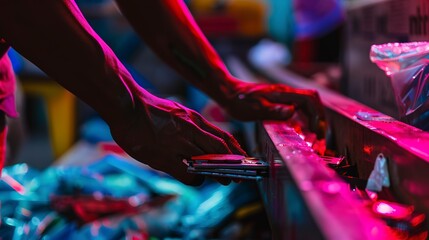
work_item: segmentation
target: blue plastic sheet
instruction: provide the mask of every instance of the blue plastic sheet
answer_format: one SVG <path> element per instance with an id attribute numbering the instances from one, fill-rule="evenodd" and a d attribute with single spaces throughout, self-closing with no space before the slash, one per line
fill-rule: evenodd
<path id="1" fill-rule="evenodd" d="M 181 216 L 190 213 L 191 208 L 198 204 L 199 198 L 197 190 L 159 173 L 117 156 L 109 155 L 90 165 L 79 167 L 52 167 L 42 172 L 38 172 L 23 164 L 13 166 L 4 169 L 0 185 L 1 217 L 0 238 L 5 239 L 76 239 L 118 239 L 125 238 L 129 235 L 143 239 L 151 235 L 160 237 L 167 236 L 177 224 Z M 52 203 L 59 199 L 63 201 L 59 203 L 80 207 L 86 210 L 85 217 L 91 209 L 87 207 L 95 206 L 97 215 L 93 215 L 94 219 L 88 222 L 82 221 L 81 215 L 72 212 L 74 208 L 69 208 L 70 213 L 55 211 L 59 208 Z M 152 223 L 148 223 L 148 218 L 153 218 Z M 115 209 L 124 211 L 115 213 Z"/>
<path id="2" fill-rule="evenodd" d="M 209 180 L 199 187 L 189 187 L 163 173 L 152 170 L 141 164 L 115 155 L 108 155 L 90 165 L 80 166 L 59 166 L 51 167 L 41 172 L 31 169 L 25 163 L 3 169 L 0 187 L 1 221 L 0 226 L 0 239 L 62 239 L 143 239 L 170 238 L 181 239 L 234 238 L 226 228 L 231 225 L 236 233 L 243 229 L 258 229 L 243 226 L 237 229 L 237 222 L 248 218 L 246 214 L 237 217 L 236 212 L 251 205 L 250 209 L 255 209 L 253 205 L 260 205 L 259 196 L 254 182 L 236 183 L 224 186 Z M 256 220 L 250 221 L 255 223 L 265 219 L 252 211 L 243 211 L 250 212 Z M 253 232 L 245 234 L 254 236 Z M 259 214 L 264 212 L 260 209 Z"/>

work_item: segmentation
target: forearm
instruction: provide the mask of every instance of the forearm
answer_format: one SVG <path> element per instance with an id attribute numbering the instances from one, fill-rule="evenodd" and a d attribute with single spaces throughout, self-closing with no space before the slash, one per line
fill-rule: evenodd
<path id="1" fill-rule="evenodd" d="M 152 1 L 130 0 L 117 0 L 120 9 L 143 39 L 164 61 L 197 87 L 219 102 L 223 102 L 229 93 L 234 81 L 221 59 L 202 33 L 189 12 L 182 0 L 162 0 Z"/>
<path id="2" fill-rule="evenodd" d="M 92 30 L 82 16 L 74 3 L 70 1 L 61 1 L 49 0 L 40 2 L 28 1 L 11 1 L 1 7 L 6 10 L 0 12 L 0 35 L 19 52 L 39 67 L 51 77 L 92 107 L 104 118 L 110 123 L 118 123 L 130 117 L 135 107 L 134 94 L 145 94 L 144 90 L 140 89 L 113 53 Z M 23 15 L 18 18 L 13 14 L 20 11 Z"/>

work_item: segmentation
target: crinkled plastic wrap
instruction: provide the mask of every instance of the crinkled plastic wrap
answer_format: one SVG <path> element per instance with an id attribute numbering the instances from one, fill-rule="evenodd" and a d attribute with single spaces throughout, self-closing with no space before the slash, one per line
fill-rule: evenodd
<path id="1" fill-rule="evenodd" d="M 255 231 L 269 229 L 268 225 L 259 224 L 264 218 L 265 214 L 260 202 L 259 194 L 256 190 L 256 184 L 251 182 L 224 186 L 208 181 L 198 188 L 187 186 L 166 175 L 115 155 L 109 155 L 92 164 L 84 166 L 54 166 L 42 172 L 36 171 L 23 164 L 5 168 L 0 181 L 0 218 L 0 239 L 126 239 L 172 238 L 177 239 L 205 239 L 209 236 L 218 239 L 235 239 L 231 232 L 245 234 L 250 237 L 237 239 L 263 239 L 255 235 Z M 248 227 L 256 222 L 256 226 Z M 262 225 L 266 228 L 261 230 Z"/>
<path id="2" fill-rule="evenodd" d="M 116 156 L 109 155 L 90 165 L 78 167 L 52 167 L 42 172 L 35 171 L 23 164 L 5 168 L 0 183 L 1 220 L 0 225 L 0 239 L 133 239 L 147 239 L 151 237 L 167 237 L 176 227 L 182 215 L 190 214 L 200 201 L 200 197 L 197 189 L 185 185 L 169 177 L 142 166 Z"/>
<path id="3" fill-rule="evenodd" d="M 373 45 L 370 52 L 370 59 L 382 69 L 390 78 L 395 95 L 400 117 L 400 120 L 424 130 L 429 130 L 429 103 L 428 99 L 429 91 L 429 69 L 428 65 L 429 61 L 429 42 L 411 42 L 407 43 L 390 43 L 379 45 Z"/>
<path id="4" fill-rule="evenodd" d="M 233 183 L 228 186 L 213 185 L 205 188 L 203 194 L 206 196 L 192 214 L 182 218 L 182 225 L 177 228 L 179 235 L 188 240 L 213 239 L 271 239 L 269 232 L 265 231 L 270 228 L 265 215 L 265 211 L 262 204 L 255 182 L 248 181 L 237 184 Z"/>

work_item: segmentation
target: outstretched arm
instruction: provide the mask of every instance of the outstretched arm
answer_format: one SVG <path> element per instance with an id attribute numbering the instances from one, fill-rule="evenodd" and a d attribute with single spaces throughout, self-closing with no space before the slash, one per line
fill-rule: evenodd
<path id="1" fill-rule="evenodd" d="M 41 1 L 25 0 L 16 1 L 0 0 L 0 37 L 35 64 L 51 77 L 95 109 L 108 123 L 115 141 L 129 154 L 137 160 L 148 164 L 152 167 L 168 173 L 188 184 L 198 184 L 202 179 L 186 172 L 186 167 L 181 161 L 185 157 L 209 153 L 230 153 L 245 154 L 237 142 L 231 135 L 222 131 L 205 121 L 199 114 L 176 103 L 155 97 L 137 85 L 128 72 L 111 50 L 90 27 L 75 4 L 73 0 L 45 0 Z"/>
<path id="2" fill-rule="evenodd" d="M 130 0 L 116 0 L 120 9 L 141 37 L 161 58 L 194 85 L 202 90 L 218 101 L 224 101 L 225 96 L 233 84 L 234 80 L 229 77 L 229 73 L 223 62 L 204 36 L 198 27 L 184 3 L 183 0 L 162 0 L 152 1 Z"/>
<path id="3" fill-rule="evenodd" d="M 180 73 L 188 80 L 215 100 L 221 105 L 234 117 L 241 120 L 286 119 L 291 117 L 297 107 L 307 114 L 310 120 L 310 129 L 317 132 L 320 138 L 324 135 L 324 119 L 323 108 L 317 93 L 312 90 L 301 90 L 281 85 L 253 84 L 246 83 L 237 79 L 231 75 L 218 55 L 203 34 L 199 28 L 182 0 L 160 0 L 152 1 L 130 0 L 116 0 L 121 10 L 142 38 L 163 60 Z"/>

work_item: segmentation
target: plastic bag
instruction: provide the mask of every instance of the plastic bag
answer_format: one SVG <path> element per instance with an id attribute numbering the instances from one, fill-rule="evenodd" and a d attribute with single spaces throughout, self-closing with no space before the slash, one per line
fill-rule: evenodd
<path id="1" fill-rule="evenodd" d="M 424 130 L 429 130 L 429 103 L 428 99 L 429 91 L 429 42 L 411 42 L 409 43 L 391 43 L 379 45 L 372 45 L 370 53 L 370 59 L 390 77 L 392 86 L 394 91 L 398 108 L 400 120 Z"/>

